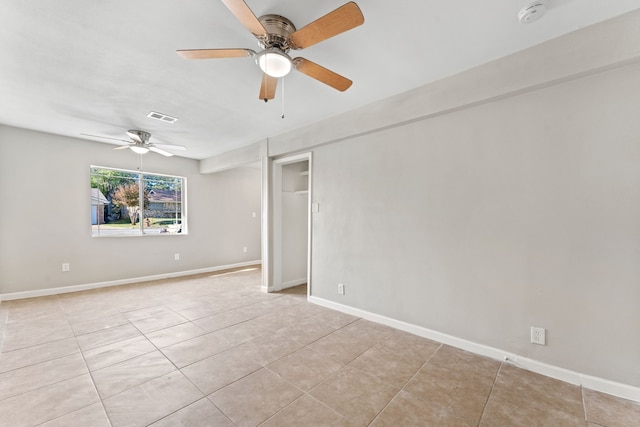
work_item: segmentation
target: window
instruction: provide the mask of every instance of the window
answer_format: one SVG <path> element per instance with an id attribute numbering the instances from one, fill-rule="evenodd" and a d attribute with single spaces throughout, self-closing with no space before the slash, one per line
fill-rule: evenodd
<path id="1" fill-rule="evenodd" d="M 186 190 L 186 178 L 182 177 L 92 166 L 90 170 L 91 194 L 91 214 L 92 236 L 134 236 L 154 234 L 161 235 L 186 234 L 185 194 Z"/>

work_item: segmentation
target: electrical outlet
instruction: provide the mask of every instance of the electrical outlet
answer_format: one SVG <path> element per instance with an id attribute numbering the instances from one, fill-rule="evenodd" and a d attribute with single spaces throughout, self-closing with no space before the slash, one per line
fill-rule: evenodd
<path id="1" fill-rule="evenodd" d="M 62 271 L 65 272 L 69 272 L 70 270 L 70 264 L 68 263 L 63 263 L 62 266 Z"/>
<path id="2" fill-rule="evenodd" d="M 345 291 L 344 284 L 338 284 L 338 294 L 340 295 L 344 295 L 345 293 Z"/>
<path id="3" fill-rule="evenodd" d="M 531 343 L 539 345 L 546 345 L 546 331 L 544 328 L 536 327 L 531 327 Z"/>
<path id="4" fill-rule="evenodd" d="M 243 252 L 246 253 L 248 249 L 247 249 L 246 245 L 244 248 L 243 246 Z"/>
<path id="5" fill-rule="evenodd" d="M 179 253 L 175 253 L 174 255 L 174 259 L 175 261 L 179 261 L 180 259 L 180 255 Z"/>

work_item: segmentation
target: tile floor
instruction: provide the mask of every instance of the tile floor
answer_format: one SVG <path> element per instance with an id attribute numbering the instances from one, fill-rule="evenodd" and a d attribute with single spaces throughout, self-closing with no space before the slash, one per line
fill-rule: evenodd
<path id="1" fill-rule="evenodd" d="M 2 302 L 0 313 L 0 426 L 252 426 L 640 426 L 640 405 L 558 381 L 368 321 L 307 303 L 304 288 L 276 294 L 261 293 L 259 269 L 219 274 L 212 274 L 48 297 Z"/>

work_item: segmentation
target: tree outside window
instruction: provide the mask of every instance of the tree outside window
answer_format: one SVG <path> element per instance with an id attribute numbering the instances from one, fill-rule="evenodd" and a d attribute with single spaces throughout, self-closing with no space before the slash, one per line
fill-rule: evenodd
<path id="1" fill-rule="evenodd" d="M 91 202 L 92 236 L 121 236 L 157 234 L 186 234 L 185 198 L 186 178 L 182 177 L 139 172 L 91 166 Z"/>
<path id="2" fill-rule="evenodd" d="M 126 207 L 127 213 L 131 222 L 132 226 L 135 226 L 140 216 L 140 186 L 136 183 L 131 184 L 120 184 L 113 195 L 112 202 L 119 207 Z M 148 191 L 144 190 L 142 194 L 144 207 L 146 209 L 149 204 Z"/>

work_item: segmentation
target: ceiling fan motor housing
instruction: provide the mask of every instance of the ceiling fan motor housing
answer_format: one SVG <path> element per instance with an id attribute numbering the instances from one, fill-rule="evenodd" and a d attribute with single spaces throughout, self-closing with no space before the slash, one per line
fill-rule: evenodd
<path id="1" fill-rule="evenodd" d="M 286 53 L 291 49 L 290 38 L 291 34 L 296 31 L 295 25 L 288 19 L 282 16 L 274 14 L 268 14 L 258 18 L 260 22 L 268 33 L 265 37 L 260 40 L 260 46 L 264 49 L 277 48 Z"/>
<path id="2" fill-rule="evenodd" d="M 139 138 L 141 143 L 144 144 L 148 143 L 149 139 L 150 139 L 151 135 L 150 133 L 145 131 L 133 129 L 134 130 L 128 130 L 127 133 L 132 139 L 136 140 Z"/>

